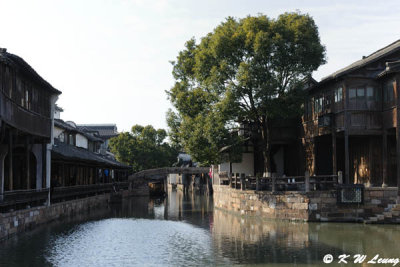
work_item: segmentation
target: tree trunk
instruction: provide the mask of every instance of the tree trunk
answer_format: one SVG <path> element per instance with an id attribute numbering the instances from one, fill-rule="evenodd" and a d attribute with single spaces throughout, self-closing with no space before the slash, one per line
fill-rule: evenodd
<path id="1" fill-rule="evenodd" d="M 261 130 L 263 147 L 262 148 L 263 152 L 264 164 L 264 168 L 266 173 L 270 173 L 271 171 L 271 160 L 270 156 L 271 146 L 270 129 L 268 120 L 267 116 L 262 116 L 261 121 Z"/>

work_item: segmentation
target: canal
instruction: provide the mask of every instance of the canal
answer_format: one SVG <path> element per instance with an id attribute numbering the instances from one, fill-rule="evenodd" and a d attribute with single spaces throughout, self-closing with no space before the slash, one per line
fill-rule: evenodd
<path id="1" fill-rule="evenodd" d="M 147 197 L 137 197 L 124 200 L 122 204 L 95 210 L 43 226 L 0 243 L 0 266 L 188 266 L 247 265 L 264 264 L 270 266 L 317 266 L 324 265 L 322 260 L 326 254 L 331 254 L 335 260 L 328 266 L 336 266 L 338 256 L 342 254 L 351 255 L 343 266 L 368 266 L 365 262 L 379 253 L 379 258 L 400 258 L 400 225 L 376 225 L 321 223 L 308 223 L 265 220 L 239 217 L 213 208 L 212 198 L 195 195 L 183 196 L 182 192 L 173 191 L 164 199 L 151 199 Z M 367 254 L 364 264 L 352 264 L 354 254 Z"/>

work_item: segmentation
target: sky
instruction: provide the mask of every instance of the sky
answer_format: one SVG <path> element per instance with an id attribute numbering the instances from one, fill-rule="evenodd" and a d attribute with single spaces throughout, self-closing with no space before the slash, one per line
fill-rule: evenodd
<path id="1" fill-rule="evenodd" d="M 199 1 L 181 0 L 69 0 L 65 1 L 51 0 L 0 0 L 0 47 L 23 58 L 46 80 L 62 93 L 56 103 L 65 110 L 60 117 L 65 120 L 71 120 L 78 124 L 89 123 L 116 123 L 119 131 L 129 131 L 134 124 L 151 125 L 157 128 L 167 128 L 165 117 L 167 110 L 172 107 L 167 98 L 165 91 L 170 89 L 174 84 L 171 61 L 175 59 L 187 40 L 193 37 L 199 40 L 229 16 L 240 18 L 250 15 L 264 14 L 273 19 L 285 12 L 299 11 L 311 15 L 318 26 L 322 44 L 326 45 L 327 55 L 327 63 L 319 68 L 313 75 L 316 81 L 395 41 L 400 39 L 400 3 L 396 1 L 329 1 L 249 0 L 245 1 L 225 0 L 216 1 L 206 0 Z"/>

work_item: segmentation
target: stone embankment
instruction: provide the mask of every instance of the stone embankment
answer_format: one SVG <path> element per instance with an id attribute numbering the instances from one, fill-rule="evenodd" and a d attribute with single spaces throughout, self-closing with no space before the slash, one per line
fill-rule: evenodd
<path id="1" fill-rule="evenodd" d="M 398 223 L 396 200 L 397 196 L 397 188 L 365 188 L 364 195 L 364 203 L 355 205 L 337 205 L 337 194 L 336 190 L 324 191 L 300 192 L 296 191 L 276 192 L 245 190 L 242 191 L 221 185 L 214 188 L 214 207 L 247 216 L 260 216 L 264 218 L 294 220 L 328 222 L 362 222 L 369 223 L 370 221 L 375 222 Z M 386 220 L 380 220 L 383 215 Z"/>
<path id="2" fill-rule="evenodd" d="M 107 206 L 110 201 L 110 193 L 99 195 L 78 199 L 52 204 L 49 206 L 40 206 L 4 213 L 0 213 L 0 240 L 6 239 L 18 233 L 33 229 L 38 226 L 58 219 L 72 217 L 97 208 Z M 142 186 L 131 190 L 126 190 L 122 192 L 122 197 L 141 196 L 149 196 L 149 191 L 147 186 Z"/>

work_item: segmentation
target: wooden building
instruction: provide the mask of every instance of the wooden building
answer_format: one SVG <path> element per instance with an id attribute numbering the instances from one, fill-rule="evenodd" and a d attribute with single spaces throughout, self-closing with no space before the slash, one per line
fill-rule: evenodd
<path id="1" fill-rule="evenodd" d="M 301 119 L 296 117 L 288 119 L 278 119 L 272 120 L 271 133 L 271 172 L 279 176 L 288 175 L 295 176 L 304 175 L 304 160 L 298 160 L 304 157 L 301 134 Z M 263 175 L 265 171 L 261 137 L 256 126 L 249 122 L 242 122 L 236 134 L 243 136 L 242 155 L 237 159 L 229 159 L 231 147 L 225 147 L 220 150 L 223 159 L 218 168 L 218 172 L 223 173 L 225 172 L 230 173 L 245 174 L 246 176 Z"/>
<path id="2" fill-rule="evenodd" d="M 81 131 L 73 122 L 64 122 L 59 117 L 61 110 L 55 104 L 61 92 L 54 88 L 34 71 L 23 59 L 0 48 L 0 212 L 4 212 L 44 204 L 49 205 L 51 201 L 60 201 L 102 193 L 128 187 L 127 177 L 130 167 L 118 162 L 112 157 L 100 154 L 100 146 L 104 143 L 104 139 L 94 133 Z"/>
<path id="3" fill-rule="evenodd" d="M 303 143 L 306 155 L 306 167 L 312 175 L 333 174 L 343 170 L 345 183 L 360 183 L 370 186 L 398 186 L 400 182 L 400 89 L 399 85 L 400 77 L 400 40 L 395 42 L 324 78 L 320 82 L 312 81 L 306 90 L 308 95 L 304 110 L 303 123 Z"/>
<path id="4" fill-rule="evenodd" d="M 80 124 L 76 126 L 78 127 L 77 128 L 84 132 L 89 133 L 95 134 L 103 140 L 103 142 L 100 146 L 100 153 L 106 155 L 114 156 L 110 151 L 109 145 L 109 141 L 110 139 L 119 135 L 116 124 Z"/>
<path id="5" fill-rule="evenodd" d="M 66 122 L 60 119 L 54 119 L 54 145 L 52 151 L 52 166 L 51 170 L 52 176 L 52 187 L 63 187 L 83 185 L 105 184 L 109 183 L 127 181 L 129 171 L 130 167 L 117 161 L 113 157 L 109 157 L 100 153 L 100 145 L 104 142 L 102 138 L 92 133 L 85 132 L 79 129 L 76 124 L 70 121 Z"/>
<path id="6" fill-rule="evenodd" d="M 50 186 L 50 165 L 51 159 L 52 125 L 55 103 L 61 92 L 57 90 L 36 73 L 23 59 L 0 48 L 0 204 L 16 192 L 21 190 L 38 193 L 47 191 Z M 43 198 L 47 198 L 46 193 Z"/>

